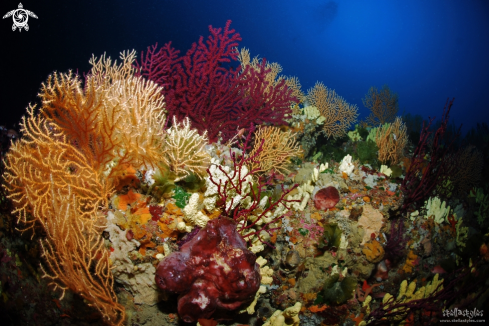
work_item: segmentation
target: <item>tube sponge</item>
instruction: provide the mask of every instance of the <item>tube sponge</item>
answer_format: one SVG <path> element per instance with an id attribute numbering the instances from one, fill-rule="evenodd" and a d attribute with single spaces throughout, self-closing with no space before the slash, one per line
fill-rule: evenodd
<path id="1" fill-rule="evenodd" d="M 425 207 L 424 207 L 427 211 L 427 217 L 433 216 L 434 217 L 434 221 L 438 224 L 440 224 L 445 221 L 450 211 L 450 206 L 446 206 L 446 202 L 444 201 L 442 202 L 440 198 L 436 197 L 432 197 L 426 202 L 425 203 Z"/>
<path id="2" fill-rule="evenodd" d="M 349 175 L 349 174 L 353 172 L 354 168 L 354 166 L 352 163 L 352 156 L 348 154 L 343 159 L 339 167 L 339 170 Z"/>
<path id="3" fill-rule="evenodd" d="M 272 316 L 262 325 L 264 326 L 300 326 L 300 320 L 298 315 L 303 305 L 297 301 L 295 305 L 286 309 L 282 312 L 281 310 L 276 310 Z"/>

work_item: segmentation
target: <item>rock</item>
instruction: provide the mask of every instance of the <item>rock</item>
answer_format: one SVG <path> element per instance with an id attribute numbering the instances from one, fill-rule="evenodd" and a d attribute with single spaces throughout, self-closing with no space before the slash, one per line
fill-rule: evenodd
<path id="1" fill-rule="evenodd" d="M 349 217 L 351 220 L 358 221 L 359 217 L 363 214 L 363 207 L 353 207 L 350 213 L 350 215 Z"/>
<path id="2" fill-rule="evenodd" d="M 287 252 L 284 262 L 286 267 L 292 269 L 296 268 L 300 263 L 301 262 L 301 258 L 299 254 L 296 250 L 291 250 Z"/>

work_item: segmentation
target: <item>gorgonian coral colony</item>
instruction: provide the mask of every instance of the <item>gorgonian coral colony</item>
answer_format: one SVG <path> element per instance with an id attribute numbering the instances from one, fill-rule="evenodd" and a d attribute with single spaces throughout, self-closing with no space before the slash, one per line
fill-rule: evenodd
<path id="1" fill-rule="evenodd" d="M 429 256 L 433 250 L 434 225 L 445 225 L 442 232 L 456 237 L 456 247 L 464 248 L 469 231 L 462 223 L 463 208 L 458 207 L 456 215 L 441 199 L 449 199 L 445 185 L 462 182 L 462 171 L 454 176 L 449 144 L 441 145 L 452 102 L 447 105 L 442 123 L 431 140 L 429 126 L 425 126 L 411 161 L 405 157 L 408 144 L 407 127 L 397 115 L 397 98 L 386 85 L 380 92 L 373 87 L 364 101 L 373 113 L 366 121 L 348 132 L 358 116 L 357 109 L 320 82 L 304 96 L 297 78 L 280 76 L 281 65 L 250 57 L 249 49 L 236 50 L 241 36 L 230 28 L 230 20 L 223 29 L 209 28 L 211 36 L 204 42 L 203 37 L 183 56 L 168 43 L 158 50 L 156 45 L 143 52 L 138 62 L 135 51 L 122 53 L 119 64 L 104 56 L 90 59 L 92 68 L 83 78 L 72 73 L 53 73 L 41 87 L 41 108 L 30 105 L 21 124 L 23 137 L 11 147 L 5 159 L 4 185 L 23 231 L 43 229 L 41 244 L 44 277 L 64 296 L 66 289 L 78 294 L 98 311 L 106 324 L 121 325 L 126 320 L 125 307 L 119 303 L 114 288 L 114 280 L 132 295 L 135 303 L 153 305 L 163 298 L 178 301 L 177 313 L 184 322 L 233 319 L 238 313 L 252 314 L 259 303 L 258 316 L 268 325 L 298 325 L 300 319 L 310 322 L 339 323 L 349 318 L 359 323 L 408 320 L 424 307 L 434 314 L 454 299 L 455 282 L 444 287 L 438 275 L 423 284 L 401 284 L 398 299 L 371 282 L 383 282 L 390 293 L 395 293 L 388 271 L 402 270 L 406 278 L 419 269 L 421 245 Z M 474 191 L 481 225 L 487 211 L 482 190 Z M 344 141 L 341 150 L 315 142 L 323 137 L 331 144 Z M 464 269 L 452 278 L 459 281 L 468 274 Z M 270 302 L 283 309 L 270 314 Z M 463 153 L 465 162 L 476 148 Z M 472 171 L 470 186 L 478 184 Z M 471 166 L 481 164 L 481 153 Z M 234 60 L 239 68 L 226 68 Z M 388 215 L 395 216 L 395 223 L 387 220 Z M 460 248 L 457 263 L 463 260 Z M 407 226 L 411 237 L 403 235 Z M 426 313 L 415 317 L 424 321 Z M 423 230 L 414 232 L 413 225 Z"/>

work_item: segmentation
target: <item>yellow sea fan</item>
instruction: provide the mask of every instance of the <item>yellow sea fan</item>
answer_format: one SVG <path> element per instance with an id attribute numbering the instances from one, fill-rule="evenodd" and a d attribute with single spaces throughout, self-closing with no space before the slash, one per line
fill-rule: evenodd
<path id="1" fill-rule="evenodd" d="M 290 164 L 290 159 L 293 157 L 302 155 L 302 150 L 297 142 L 295 138 L 295 134 L 290 131 L 282 132 L 279 127 L 265 126 L 266 127 L 259 126 L 255 133 L 255 145 L 249 156 L 256 155 L 263 140 L 262 150 L 258 154 L 256 158 L 256 162 L 252 162 L 250 168 L 258 173 L 264 173 L 269 171 L 273 168 L 279 174 L 285 175 L 291 172 L 288 168 Z"/>
<path id="2" fill-rule="evenodd" d="M 392 164 L 397 164 L 402 159 L 404 150 L 407 143 L 407 128 L 403 122 L 398 116 L 393 123 L 381 125 L 378 129 L 376 133 L 375 141 L 379 149 L 378 157 L 379 161 L 384 163 L 388 161 Z"/>
<path id="3" fill-rule="evenodd" d="M 318 108 L 322 116 L 325 118 L 323 126 L 323 131 L 328 138 L 331 137 L 336 138 L 344 136 L 350 127 L 353 125 L 357 118 L 358 114 L 358 109 L 356 105 L 352 105 L 346 102 L 341 96 L 337 95 L 335 91 L 327 88 L 323 83 L 318 82 L 314 87 L 308 90 L 307 98 L 308 104 Z"/>
<path id="4" fill-rule="evenodd" d="M 166 162 L 170 168 L 177 176 L 176 181 L 183 179 L 192 173 L 201 178 L 207 175 L 206 171 L 210 164 L 210 155 L 204 150 L 204 146 L 208 144 L 207 133 L 199 135 L 196 129 L 191 129 L 189 119 L 185 118 L 181 125 L 174 116 L 172 126 L 167 130 L 167 134 L 165 138 L 166 154 L 165 158 Z"/>
<path id="5" fill-rule="evenodd" d="M 28 216 L 44 222 L 50 215 L 46 212 L 52 204 L 51 190 L 52 186 L 59 191 L 66 193 L 69 186 L 75 196 L 76 206 L 79 216 L 85 218 L 96 213 L 100 206 L 105 206 L 107 202 L 107 196 L 112 192 L 112 187 L 90 166 L 89 162 L 80 150 L 66 140 L 63 134 L 59 132 L 55 125 L 38 116 L 34 115 L 34 106 L 29 106 L 27 118 L 23 117 L 21 127 L 24 137 L 14 144 L 6 157 L 4 179 L 4 185 L 15 207 L 13 214 L 17 214 L 21 222 L 29 224 Z"/>
<path id="6" fill-rule="evenodd" d="M 109 178 L 117 172 L 120 166 L 132 165 L 137 168 L 144 166 L 156 167 L 159 162 L 163 160 L 164 151 L 163 140 L 164 132 L 161 128 L 165 121 L 164 100 L 158 85 L 141 77 L 134 77 L 132 65 L 135 55 L 135 51 L 121 54 L 122 62 L 120 66 L 104 56 L 97 61 L 95 57 L 89 62 L 94 66 L 86 79 L 84 88 L 79 77 L 71 73 L 65 74 L 53 73 L 42 86 L 40 95 L 42 102 L 41 114 L 58 128 L 69 141 L 75 144 L 86 157 L 94 169 L 100 172 L 104 171 Z"/>

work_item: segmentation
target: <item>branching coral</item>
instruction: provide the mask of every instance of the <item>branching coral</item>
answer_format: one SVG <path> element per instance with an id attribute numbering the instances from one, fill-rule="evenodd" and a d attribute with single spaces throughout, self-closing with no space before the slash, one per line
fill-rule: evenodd
<path id="1" fill-rule="evenodd" d="M 484 158 L 482 152 L 474 146 L 468 146 L 459 149 L 454 155 L 455 157 L 449 159 L 454 160 L 457 167 L 450 179 L 453 182 L 456 193 L 460 196 L 466 195 L 470 190 L 472 188 L 480 183 L 482 170 L 484 165 Z"/>
<path id="2" fill-rule="evenodd" d="M 122 305 L 118 303 L 113 287 L 114 280 L 110 268 L 109 251 L 105 248 L 104 239 L 99 235 L 104 227 L 104 218 L 95 216 L 87 218 L 82 218 L 77 211 L 76 197 L 71 192 L 71 186 L 67 189 L 55 191 L 51 186 L 52 198 L 51 206 L 46 207 L 47 218 L 41 222 L 47 235 L 46 240 L 41 242 L 43 254 L 50 273 L 41 266 L 44 273 L 43 278 L 49 279 L 51 285 L 62 290 L 61 300 L 64 296 L 64 292 L 68 289 L 80 295 L 99 311 L 106 322 L 113 325 L 120 325 L 124 320 L 125 313 Z"/>
<path id="3" fill-rule="evenodd" d="M 112 191 L 112 187 L 105 182 L 98 171 L 93 170 L 88 159 L 73 145 L 67 142 L 65 136 L 51 123 L 39 116 L 34 116 L 34 106 L 29 106 L 27 118 L 23 117 L 21 125 L 24 137 L 13 145 L 6 158 L 6 170 L 3 176 L 5 180 L 4 186 L 15 206 L 13 213 L 18 215 L 19 221 L 30 228 L 36 220 L 43 222 L 51 217 L 49 211 L 53 201 L 52 190 L 61 191 L 66 195 L 69 187 L 75 197 L 77 213 L 84 218 L 94 215 L 100 206 L 105 206 L 108 194 Z"/>
<path id="4" fill-rule="evenodd" d="M 277 229 L 275 223 L 283 217 L 286 212 L 290 210 L 291 204 L 299 201 L 285 198 L 297 186 L 296 184 L 287 190 L 282 188 L 282 194 L 275 202 L 263 194 L 271 183 L 273 176 L 266 180 L 262 177 L 259 178 L 257 184 L 252 184 L 252 175 L 257 170 L 248 170 L 247 165 L 255 163 L 262 149 L 263 141 L 257 151 L 252 155 L 246 155 L 245 153 L 251 149 L 249 144 L 255 127 L 251 126 L 248 134 L 244 143 L 239 145 L 244 154 L 239 155 L 230 151 L 230 155 L 233 162 L 233 169 L 227 169 L 219 164 L 214 168 L 219 170 L 223 177 L 217 180 L 212 176 L 211 169 L 208 169 L 209 176 L 209 182 L 213 184 L 217 189 L 219 200 L 214 207 L 221 210 L 222 214 L 235 220 L 238 224 L 238 230 L 243 236 L 243 237 L 251 242 L 265 242 L 271 236 L 271 232 Z M 229 198 L 229 195 L 234 193 L 240 195 Z"/>
<path id="5" fill-rule="evenodd" d="M 407 131 L 406 127 L 402 121 L 398 116 L 393 123 L 385 124 L 381 126 L 376 130 L 375 141 L 379 149 L 378 157 L 379 161 L 384 163 L 388 161 L 392 164 L 396 164 L 400 161 L 403 156 L 403 152 L 405 147 L 407 143 Z"/>
<path id="6" fill-rule="evenodd" d="M 238 92 L 233 92 L 231 84 L 235 81 L 237 70 L 228 69 L 221 63 L 228 63 L 236 60 L 238 54 L 235 49 L 241 39 L 240 35 L 230 28 L 231 21 L 227 21 L 225 29 L 209 27 L 210 35 L 205 42 L 202 36 L 197 43 L 193 43 L 185 56 L 179 56 L 180 52 L 171 46 L 171 42 L 164 45 L 161 49 L 157 50 L 157 44 L 148 48 L 146 54 L 142 53 L 141 60 L 137 73 L 159 84 L 166 99 L 166 107 L 170 116 L 175 116 L 179 122 L 188 117 L 191 121 L 193 126 L 201 132 L 207 131 L 211 141 L 216 141 L 220 132 L 225 134 L 225 140 L 232 138 L 236 132 L 236 121 L 229 121 L 229 114 L 233 108 L 240 105 L 242 98 Z"/>
<path id="7" fill-rule="evenodd" d="M 196 129 L 190 129 L 190 121 L 187 117 L 181 125 L 177 122 L 175 116 L 173 119 L 173 124 L 168 130 L 168 135 L 165 144 L 167 147 L 167 151 L 166 160 L 170 168 L 177 176 L 176 181 L 184 178 L 192 173 L 196 174 L 198 177 L 202 177 L 206 175 L 206 170 L 210 163 L 210 155 L 203 149 L 207 142 L 206 131 L 202 136 L 198 134 Z"/>
<path id="8" fill-rule="evenodd" d="M 324 84 L 318 82 L 313 88 L 308 90 L 307 99 L 310 105 L 316 106 L 325 118 L 323 126 L 323 130 L 327 137 L 332 137 L 337 138 L 345 135 L 348 130 L 355 122 L 358 114 L 356 105 L 349 104 L 333 90 L 328 89 Z"/>
<path id="9" fill-rule="evenodd" d="M 110 179 L 119 172 L 118 167 L 132 165 L 137 168 L 144 166 L 155 167 L 164 157 L 163 131 L 161 127 L 164 123 L 163 97 L 157 84 L 139 77 L 133 77 L 132 65 L 135 57 L 135 51 L 121 54 L 122 63 L 118 65 L 116 61 L 113 65 L 110 58 L 101 57 L 98 61 L 94 57 L 90 61 L 93 67 L 86 79 L 84 88 L 79 77 L 71 74 L 52 74 L 42 86 L 40 95 L 42 102 L 41 115 L 54 124 L 85 156 L 96 171 L 103 171 Z"/>
<path id="10" fill-rule="evenodd" d="M 19 220 L 32 229 L 36 221 L 41 224 L 48 237 L 41 243 L 44 259 L 51 273 L 43 269 L 46 278 L 51 280 L 51 284 L 63 291 L 69 289 L 79 294 L 92 305 L 98 309 L 106 321 L 113 324 L 120 324 L 124 318 L 124 308 L 118 304 L 113 288 L 113 277 L 109 266 L 108 253 L 100 236 L 103 223 L 97 218 L 99 208 L 106 205 L 107 195 L 112 191 L 98 172 L 90 167 L 86 158 L 76 147 L 68 143 L 63 134 L 59 132 L 53 124 L 34 114 L 32 105 L 28 110 L 28 116 L 21 124 L 24 137 L 14 145 L 7 156 L 5 178 L 5 186 L 15 206 L 13 213 L 18 214 Z"/>
<path id="11" fill-rule="evenodd" d="M 265 62 L 265 66 L 268 70 L 265 76 L 265 80 L 268 85 L 265 89 L 266 96 L 271 94 L 273 87 L 279 87 L 284 88 L 286 87 L 292 90 L 291 95 L 295 98 L 302 99 L 304 95 L 301 90 L 301 85 L 297 77 L 286 77 L 282 75 L 279 75 L 283 70 L 281 65 L 277 63 L 273 62 Z M 257 55 L 252 60 L 248 49 L 243 47 L 240 51 L 237 59 L 240 61 L 242 70 L 244 72 L 248 66 L 255 70 L 260 70 L 260 66 L 262 63 Z M 281 82 L 285 79 L 285 83 Z"/>
<path id="12" fill-rule="evenodd" d="M 454 161 L 449 159 L 453 144 L 460 134 L 460 128 L 457 134 L 452 137 L 447 144 L 443 145 L 442 143 L 448 123 L 449 115 L 454 99 L 449 102 L 448 98 L 444 108 L 441 124 L 435 132 L 430 142 L 431 133 L 430 128 L 431 124 L 435 118 L 431 118 L 428 124 L 423 126 L 421 133 L 419 142 L 413 154 L 412 159 L 402 183 L 401 188 L 405 194 L 405 199 L 402 208 L 404 210 L 411 205 L 418 207 L 445 181 L 453 175 L 457 167 Z M 426 163 L 426 157 L 428 153 L 431 159 Z"/>
<path id="13" fill-rule="evenodd" d="M 375 87 L 371 87 L 363 100 L 363 104 L 371 111 L 370 115 L 366 119 L 366 124 L 374 127 L 382 124 L 389 123 L 393 122 L 396 116 L 399 109 L 398 101 L 398 97 L 397 93 L 392 93 L 390 89 L 386 84 L 379 90 Z"/>
<path id="14" fill-rule="evenodd" d="M 121 54 L 122 62 L 119 66 L 104 57 L 97 61 L 94 57 L 90 62 L 94 66 L 87 76 L 84 88 L 79 77 L 69 73 L 51 75 L 41 89 L 42 108 L 36 116 L 34 106 L 29 106 L 27 118 L 23 118 L 21 126 L 25 137 L 15 144 L 6 157 L 5 186 L 15 206 L 14 214 L 31 229 L 37 221 L 48 235 L 42 243 L 44 259 L 50 271 L 44 274 L 61 290 L 70 289 L 81 296 L 100 311 L 106 322 L 119 325 L 124 320 L 124 308 L 118 304 L 113 289 L 113 276 L 110 270 L 108 255 L 101 238 L 102 224 L 99 220 L 101 208 L 107 207 L 107 198 L 113 192 L 121 174 L 130 164 L 137 168 L 155 166 L 165 158 L 162 124 L 164 120 L 163 99 L 156 84 L 133 75 L 132 64 L 136 53 Z"/>
<path id="15" fill-rule="evenodd" d="M 221 165 L 217 160 L 213 159 L 211 166 L 208 170 L 209 177 L 206 180 L 206 184 L 207 188 L 205 194 L 204 204 L 208 212 L 212 212 L 219 206 L 223 206 L 226 211 L 230 211 L 240 204 L 245 198 L 250 199 L 248 195 L 253 184 L 253 178 L 246 166 L 233 170 L 228 166 Z M 219 205 L 218 202 L 222 201 Z"/>
<path id="16" fill-rule="evenodd" d="M 255 173 L 262 173 L 267 172 L 273 169 L 278 173 L 284 175 L 290 173 L 288 166 L 290 163 L 290 159 L 295 156 L 301 156 L 302 151 L 295 139 L 295 135 L 290 131 L 282 132 L 279 127 L 266 126 L 264 127 L 260 126 L 255 133 L 255 145 L 249 156 L 256 156 L 256 160 L 253 160 L 250 165 L 251 169 L 255 171 Z"/>
<path id="17" fill-rule="evenodd" d="M 236 121 L 241 128 L 251 124 L 260 125 L 282 125 L 287 123 L 287 119 L 290 119 L 293 105 L 298 103 L 299 99 L 292 94 L 298 92 L 288 86 L 286 79 L 277 75 L 281 68 L 279 65 L 274 63 L 270 65 L 263 59 L 255 65 L 242 66 L 241 71 L 237 77 L 235 86 L 231 87 L 233 92 L 237 92 L 242 99 L 241 105 L 231 109 L 229 116 L 231 120 Z M 227 124 L 231 123 L 230 120 Z"/>
<path id="18" fill-rule="evenodd" d="M 22 130 L 26 136 L 18 143 L 8 156 L 6 177 L 8 190 L 17 207 L 16 211 L 25 222 L 28 212 L 38 219 L 44 218 L 41 210 L 49 203 L 49 174 L 53 175 L 55 185 L 64 189 L 70 184 L 76 196 L 80 214 L 93 214 L 98 206 L 103 206 L 106 196 L 117 182 L 118 171 L 129 165 L 139 166 L 156 164 L 164 158 L 161 124 L 163 120 L 162 99 L 158 92 L 156 84 L 132 77 L 132 63 L 136 54 L 132 53 L 122 55 L 123 63 L 119 65 L 104 57 L 97 61 L 92 57 L 93 70 L 86 78 L 85 88 L 82 88 L 79 78 L 70 74 L 53 74 L 42 87 L 40 96 L 43 103 L 40 114 L 36 116 L 34 106 L 28 107 L 28 118 L 23 120 Z M 98 184 L 102 182 L 103 175 L 107 177 L 107 182 L 102 186 Z"/>
<path id="19" fill-rule="evenodd" d="M 237 60 L 238 54 L 236 47 L 241 39 L 240 35 L 230 28 L 231 21 L 227 21 L 224 29 L 209 27 L 210 35 L 206 41 L 201 37 L 182 58 L 169 42 L 157 52 L 156 46 L 149 48 L 146 56 L 142 56 L 141 65 L 138 69 L 138 73 L 156 82 L 163 87 L 162 91 L 166 98 L 169 115 L 176 116 L 178 121 L 182 121 L 186 117 L 190 118 L 192 125 L 202 133 L 206 131 L 211 142 L 217 141 L 221 137 L 225 142 L 235 136 L 238 129 L 245 128 L 251 124 L 284 124 L 287 117 L 291 112 L 291 105 L 300 101 L 293 95 L 298 84 L 296 80 L 288 82 L 278 77 L 271 83 L 278 65 L 267 65 L 266 60 L 262 60 L 257 66 L 245 65 L 236 69 L 229 68 L 229 63 Z"/>

